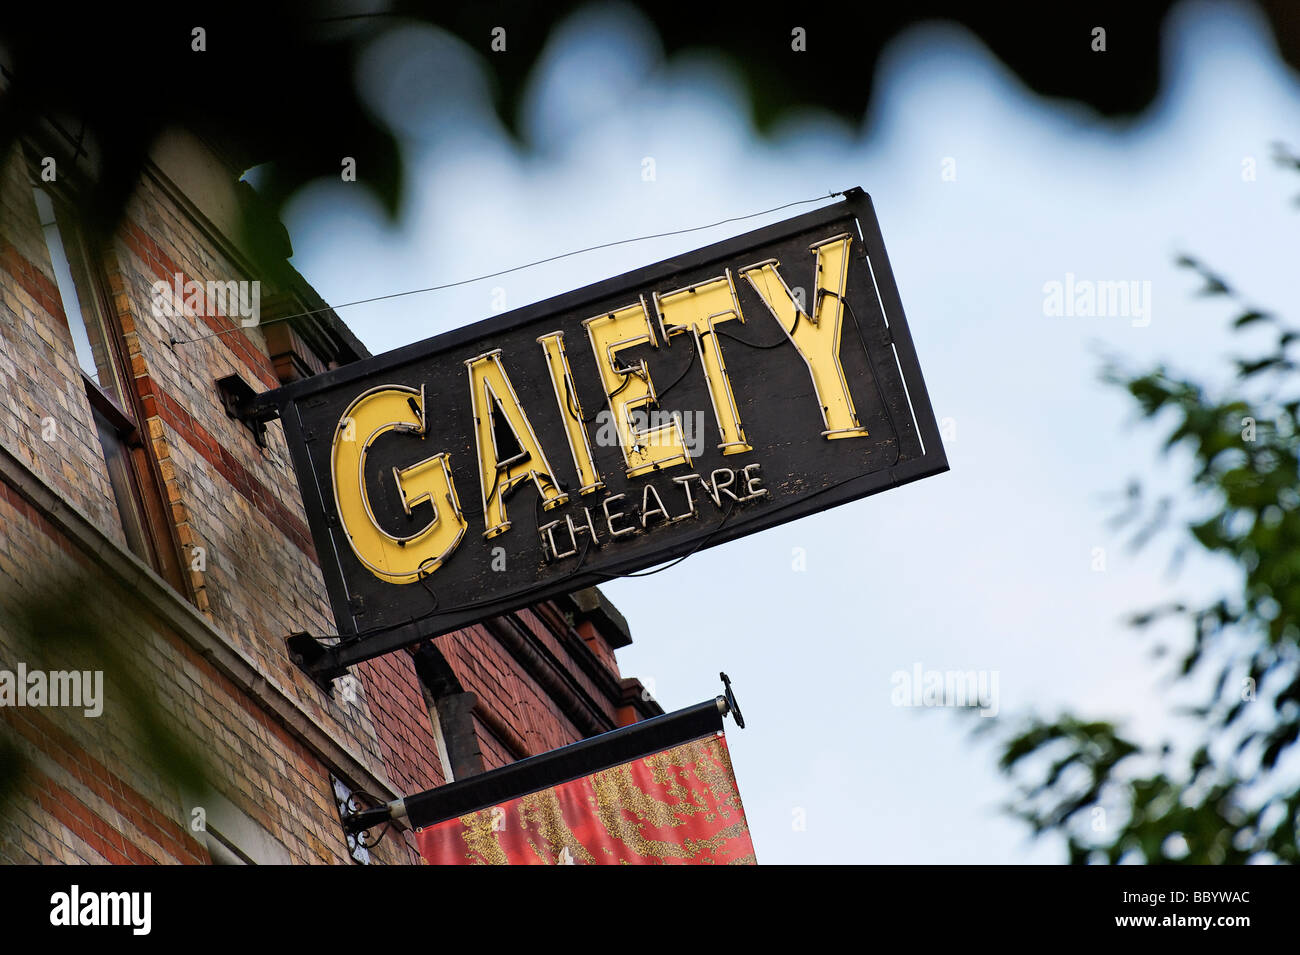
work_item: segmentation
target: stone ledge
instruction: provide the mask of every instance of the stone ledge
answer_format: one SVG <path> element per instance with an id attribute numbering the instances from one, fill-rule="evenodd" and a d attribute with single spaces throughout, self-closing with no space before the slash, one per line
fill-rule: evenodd
<path id="1" fill-rule="evenodd" d="M 90 521 L 64 501 L 8 449 L 0 445 L 0 477 L 79 550 L 141 600 L 173 632 L 189 644 L 261 708 L 279 722 L 353 790 L 363 790 L 387 801 L 400 797 L 387 780 L 376 775 L 362 760 L 336 739 L 207 620 L 142 561 L 107 537 Z"/>

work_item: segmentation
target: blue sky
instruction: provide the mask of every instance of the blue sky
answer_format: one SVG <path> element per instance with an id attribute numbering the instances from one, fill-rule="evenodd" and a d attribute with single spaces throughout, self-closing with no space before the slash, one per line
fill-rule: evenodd
<path id="1" fill-rule="evenodd" d="M 1118 508 L 1112 497 L 1137 476 L 1154 491 L 1179 487 L 1180 457 L 1157 457 L 1157 432 L 1135 425 L 1132 405 L 1096 377 L 1102 350 L 1140 367 L 1160 359 L 1223 380 L 1232 308 L 1222 299 L 1196 299 L 1196 278 L 1172 264 L 1177 252 L 1196 254 L 1261 306 L 1286 311 L 1294 297 L 1297 178 L 1271 163 L 1269 144 L 1293 136 L 1300 116 L 1300 87 L 1279 62 L 1264 24 L 1245 7 L 1190 2 L 1176 10 L 1165 38 L 1163 91 L 1155 108 L 1134 124 L 1112 125 L 1027 92 L 969 33 L 936 25 L 910 31 L 887 49 L 869 122 L 855 128 L 811 112 L 759 140 L 747 124 L 743 92 L 720 65 L 696 59 L 663 66 L 633 13 L 614 6 L 576 17 L 557 33 L 530 95 L 524 149 L 473 105 L 487 96 L 487 80 L 466 50 L 426 30 L 395 32 L 374 49 L 375 70 L 361 72 L 376 108 L 399 124 L 411 150 L 409 196 L 396 227 L 352 183 L 317 183 L 299 195 L 287 216 L 298 268 L 332 304 L 471 277 L 596 243 L 698 225 L 861 184 L 873 197 L 937 417 L 946 421 L 951 472 L 696 555 L 663 574 L 603 586 L 629 619 L 636 643 L 618 653 L 623 672 L 646 680 L 667 710 L 714 695 L 719 669 L 731 675 L 750 727 L 728 735 L 760 862 L 1053 862 L 1064 858 L 1059 843 L 1033 840 L 998 808 L 1011 794 L 988 746 L 969 738 L 972 716 L 892 705 L 892 674 L 913 669 L 998 671 L 1000 721 L 1028 708 L 1121 718 L 1139 735 L 1167 732 L 1168 672 L 1121 620 L 1136 609 L 1231 584 L 1230 568 L 1195 560 L 1172 578 L 1163 546 L 1132 553 L 1106 521 Z M 456 289 L 339 310 L 376 354 L 517 307 L 792 214 L 786 212 L 715 230 L 603 250 Z M 1077 280 L 1150 282 L 1151 319 L 1046 315 L 1044 285 Z M 719 578 L 744 581 L 741 605 L 719 605 L 711 585 Z M 456 105 L 432 106 L 437 90 L 457 90 Z M 1093 570 L 1096 547 L 1105 549 L 1105 570 Z M 654 158 L 655 179 L 642 178 L 645 158 Z"/>

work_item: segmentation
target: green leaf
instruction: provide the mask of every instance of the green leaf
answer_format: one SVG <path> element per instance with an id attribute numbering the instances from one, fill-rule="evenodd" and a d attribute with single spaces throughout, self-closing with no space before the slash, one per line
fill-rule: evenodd
<path id="1" fill-rule="evenodd" d="M 1233 328 L 1240 328 L 1257 322 L 1263 320 L 1271 320 L 1271 317 L 1265 313 L 1253 310 L 1245 313 L 1236 319 L 1233 324 Z"/>

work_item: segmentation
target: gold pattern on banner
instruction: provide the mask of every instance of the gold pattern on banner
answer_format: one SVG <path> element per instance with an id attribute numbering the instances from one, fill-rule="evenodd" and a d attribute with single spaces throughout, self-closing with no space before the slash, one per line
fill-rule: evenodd
<path id="1" fill-rule="evenodd" d="M 714 802 L 724 818 L 729 818 L 728 809 L 743 813 L 738 791 L 734 784 L 734 773 L 725 747 L 714 745 L 712 740 L 687 743 L 644 759 L 646 764 L 652 769 L 656 782 L 666 783 L 673 774 L 673 768 L 681 766 L 680 778 L 690 780 L 690 774 L 684 767 L 693 766 L 696 779 L 705 784 L 705 791 L 692 790 L 691 795 L 701 808 L 709 807 L 708 792 L 712 792 Z M 672 781 L 669 785 L 669 792 L 683 800 L 687 790 L 680 784 Z M 692 813 L 696 810 L 683 804 L 677 807 L 677 811 Z M 712 821 L 715 813 L 706 813 L 705 820 Z"/>
<path id="2" fill-rule="evenodd" d="M 591 775 L 591 789 L 595 794 L 595 813 L 610 837 L 624 843 L 636 854 L 657 859 L 671 858 L 682 859 L 689 858 L 689 852 L 675 842 L 663 842 L 658 839 L 648 839 L 640 833 L 645 821 L 638 822 L 624 817 L 624 811 L 629 812 L 639 820 L 648 820 L 657 828 L 670 828 L 681 824 L 672 808 L 638 789 L 627 767 L 616 767 Z"/>
<path id="3" fill-rule="evenodd" d="M 548 789 L 523 797 L 518 805 L 518 813 L 521 829 L 526 833 L 532 828 L 536 828 L 539 838 L 548 845 L 546 850 L 541 849 L 532 838 L 528 838 L 529 845 L 543 862 L 549 864 L 559 864 L 563 861 L 575 863 L 595 864 L 596 860 L 586 848 L 582 846 L 563 820 L 563 812 L 554 789 Z"/>
<path id="4" fill-rule="evenodd" d="M 684 751 L 693 744 L 687 744 L 644 759 L 644 763 L 651 771 L 654 782 L 665 786 L 669 795 L 678 800 L 672 809 L 675 814 L 692 815 L 709 807 L 707 793 L 688 789 L 680 780 L 690 780 L 690 773 L 682 767 L 686 764 L 691 753 Z"/>
<path id="5" fill-rule="evenodd" d="M 467 848 L 466 858 L 475 864 L 504 865 L 508 864 L 507 854 L 497 840 L 495 820 L 500 816 L 492 809 L 486 809 L 460 817 L 460 821 L 465 827 L 462 836 Z"/>
<path id="6" fill-rule="evenodd" d="M 660 859 L 671 858 L 690 858 L 691 853 L 680 844 L 648 839 L 640 832 L 645 823 L 625 818 L 623 814 L 625 810 L 641 820 L 649 819 L 655 827 L 668 828 L 680 825 L 680 821 L 669 805 L 653 798 L 636 787 L 630 772 L 625 765 L 591 775 L 591 782 L 595 797 L 595 811 L 611 838 L 623 842 L 636 855 Z"/>
<path id="7" fill-rule="evenodd" d="M 709 808 L 711 791 L 725 818 L 730 815 L 729 808 L 741 813 L 738 793 L 729 778 L 729 762 L 722 747 L 710 745 L 714 740 L 702 740 L 681 745 L 643 759 L 656 783 L 665 786 L 675 802 L 664 802 L 637 788 L 627 765 L 594 774 L 591 778 L 596 813 L 610 836 L 623 842 L 637 855 L 661 859 L 687 859 L 717 851 L 730 839 L 749 830 L 743 818 L 706 840 L 687 840 L 682 844 L 647 839 L 641 831 L 647 820 L 656 828 L 672 828 L 683 824 L 682 816 L 692 816 Z M 692 767 L 697 781 L 705 784 L 703 789 L 687 788 L 692 779 Z M 624 818 L 624 809 L 640 821 Z M 716 813 L 707 813 L 706 818 L 714 818 Z"/>
<path id="8" fill-rule="evenodd" d="M 700 856 L 707 852 L 710 855 L 725 845 L 728 840 L 740 836 L 748 831 L 747 823 L 742 820 L 720 830 L 707 840 L 685 839 L 684 844 L 692 856 Z M 706 861 L 712 862 L 714 860 L 710 859 Z"/>
<path id="9" fill-rule="evenodd" d="M 734 782 L 734 774 L 726 749 L 720 746 L 703 748 L 697 752 L 694 764 L 696 778 L 707 786 L 713 792 L 715 805 L 724 818 L 729 818 L 729 810 L 739 813 L 743 812 L 738 790 Z"/>

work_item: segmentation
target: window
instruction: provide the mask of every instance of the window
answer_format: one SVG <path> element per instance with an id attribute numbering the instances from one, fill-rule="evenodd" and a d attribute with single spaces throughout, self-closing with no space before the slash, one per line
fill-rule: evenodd
<path id="1" fill-rule="evenodd" d="M 104 408 L 98 407 L 92 401 L 92 412 L 105 460 L 111 487 L 116 500 L 126 538 L 131 550 L 143 559 L 152 564 L 153 558 L 146 536 L 144 520 L 134 487 L 129 453 L 125 439 L 132 429 L 129 422 L 119 418 L 116 422 L 111 421 Z"/>
<path id="2" fill-rule="evenodd" d="M 196 840 L 205 845 L 214 865 L 288 865 L 293 861 L 285 846 L 275 839 L 245 813 L 219 793 L 209 790 L 201 795 L 182 792 L 183 820 Z"/>
<path id="3" fill-rule="evenodd" d="M 59 222 L 54 198 L 42 188 L 34 186 L 34 195 L 47 248 L 50 254 L 63 309 L 73 338 L 77 359 L 83 373 L 100 389 L 113 397 L 120 407 L 124 404 L 122 384 L 110 352 L 110 341 L 91 281 L 87 264 L 75 232 L 67 221 Z"/>
<path id="4" fill-rule="evenodd" d="M 87 242 L 69 212 L 69 206 L 58 194 L 42 186 L 32 185 L 35 202 L 63 308 L 106 463 L 110 485 L 129 548 L 179 590 L 185 591 L 178 555 L 154 463 L 137 426 L 139 412 L 133 395 L 126 385 L 125 349 Z"/>

